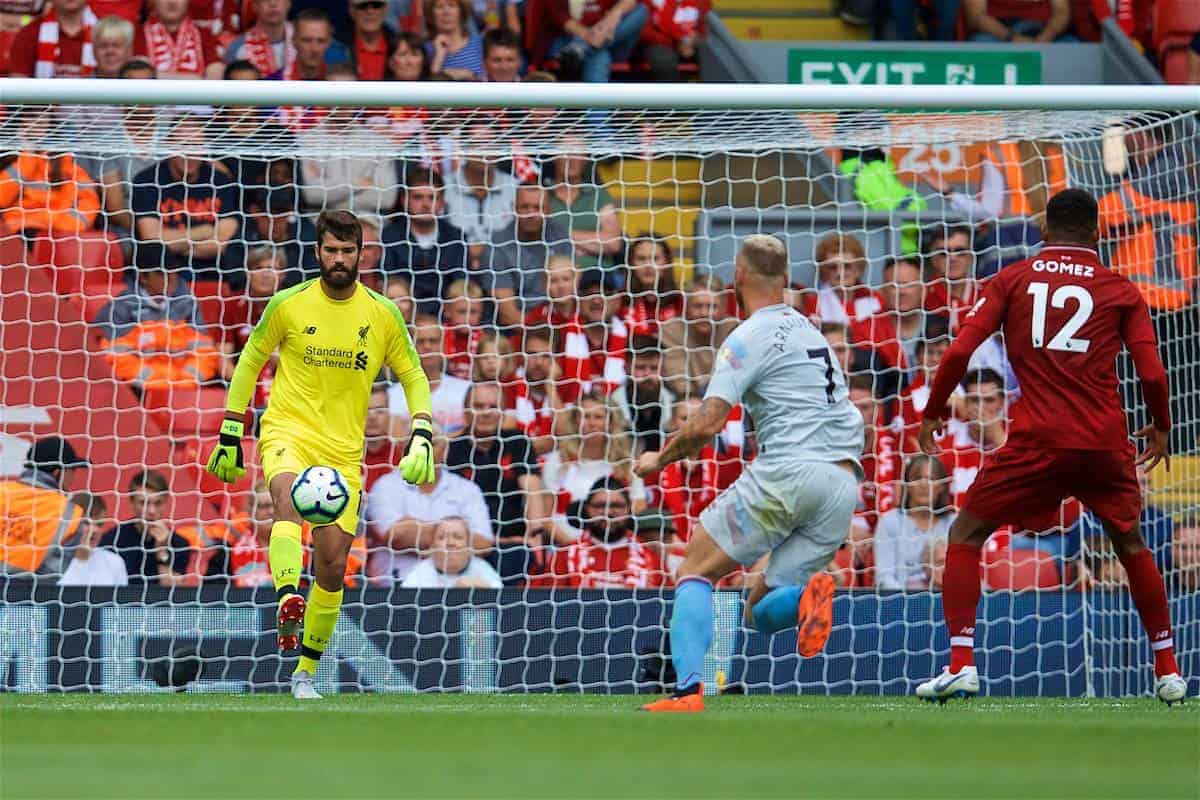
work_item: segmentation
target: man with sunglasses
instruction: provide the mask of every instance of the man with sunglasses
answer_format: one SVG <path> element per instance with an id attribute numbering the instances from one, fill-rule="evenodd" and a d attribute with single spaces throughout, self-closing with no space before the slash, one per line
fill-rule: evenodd
<path id="1" fill-rule="evenodd" d="M 374 81 L 384 80 L 387 76 L 387 63 L 389 54 L 394 46 L 395 36 L 383 25 L 387 10 L 386 0 L 349 0 L 350 28 L 338 31 L 337 38 L 348 50 L 353 64 L 356 68 L 359 80 Z"/>

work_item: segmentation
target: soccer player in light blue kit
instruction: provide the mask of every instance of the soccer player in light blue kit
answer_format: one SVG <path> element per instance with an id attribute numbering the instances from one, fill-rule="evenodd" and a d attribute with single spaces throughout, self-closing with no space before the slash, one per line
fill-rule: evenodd
<path id="1" fill-rule="evenodd" d="M 813 656 L 823 648 L 832 626 L 833 580 L 824 570 L 847 535 L 858 496 L 864 433 L 862 417 L 849 398 L 845 378 L 824 337 L 805 317 L 783 302 L 789 264 L 784 244 L 772 235 L 747 236 L 735 262 L 734 289 L 745 320 L 725 339 L 702 405 L 661 452 L 643 453 L 635 471 L 644 477 L 680 459 L 692 457 L 722 429 L 733 406 L 742 402 L 755 423 L 760 455 L 701 515 L 679 570 L 669 634 L 678 687 L 673 695 L 642 707 L 647 711 L 690 712 L 703 711 L 702 664 L 712 636 L 712 584 L 740 565 L 749 566 L 770 552 L 765 571 L 752 586 L 745 604 L 746 625 L 769 634 L 796 627 L 800 655 Z"/>

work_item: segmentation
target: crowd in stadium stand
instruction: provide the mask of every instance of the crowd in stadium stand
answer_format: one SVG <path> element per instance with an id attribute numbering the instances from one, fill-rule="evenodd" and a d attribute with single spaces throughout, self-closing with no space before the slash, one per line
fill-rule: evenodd
<path id="1" fill-rule="evenodd" d="M 699 45 L 704 39 L 709 0 L 585 0 L 350 0 L 344 3 L 280 0 L 49 0 L 37 19 L 15 13 L 23 4 L 14 2 L 0 17 L 2 70 L 15 77 L 117 77 L 132 60 L 148 66 L 159 79 L 230 79 L 229 66 L 255 70 L 262 79 L 305 80 L 337 79 L 331 69 L 345 65 L 340 79 L 391 80 L 514 81 L 525 79 L 607 82 L 616 70 L 631 77 L 667 82 L 695 72 Z"/>
<path id="2" fill-rule="evenodd" d="M 667 587 L 699 514 L 756 454 L 752 423 L 735 407 L 723 432 L 696 457 L 643 480 L 631 474 L 637 454 L 658 448 L 699 405 L 723 341 L 739 320 L 732 288 L 702 265 L 684 267 L 665 241 L 648 231 L 622 230 L 615 204 L 574 133 L 565 133 L 557 158 L 478 158 L 469 146 L 504 131 L 505 119 L 464 123 L 458 151 L 422 163 L 353 155 L 297 158 L 201 155 L 262 136 L 320 154 L 339 142 L 360 142 L 359 153 L 422 127 L 412 109 L 349 113 L 283 107 L 270 119 L 238 109 L 115 118 L 98 153 L 11 153 L 0 187 L 6 227 L 35 236 L 69 237 L 96 230 L 117 240 L 130 279 L 114 296 L 89 300 L 88 321 L 114 374 L 147 402 L 180 386 L 221 386 L 272 294 L 316 273 L 313 220 L 320 209 L 351 209 L 365 223 L 360 279 L 400 307 L 432 390 L 438 477 L 430 486 L 410 487 L 393 468 L 409 429 L 404 392 L 383 375 L 370 400 L 366 436 L 365 522 L 347 569 L 352 581 L 381 586 Z M 402 7 L 376 0 L 353 0 L 337 14 L 306 7 L 289 18 L 289 0 L 255 0 L 241 6 L 167 0 L 128 3 L 52 0 L 45 15 L 19 31 L 10 70 L 17 75 L 250 80 L 554 80 L 608 80 L 614 63 L 662 79 L 694 59 L 707 3 L 675 0 L 526 1 L 427 0 Z M 918 455 L 915 435 L 938 361 L 987 277 L 1003 267 L 999 245 L 1038 243 L 1028 207 L 1014 208 L 1021 191 L 984 187 L 975 195 L 940 188 L 949 204 L 985 221 L 907 227 L 878 287 L 869 285 L 865 243 L 853 232 L 830 232 L 815 247 L 816 285 L 790 287 L 787 300 L 821 328 L 868 428 L 859 513 L 830 569 L 843 587 L 939 589 L 948 525 L 985 457 L 1006 441 L 1006 408 L 1020 397 L 999 340 L 981 346 L 960 389 L 940 459 Z M 247 588 L 271 583 L 265 557 L 272 502 L 261 481 L 247 488 L 220 534 L 164 520 L 167 479 L 147 469 L 124 485 L 132 518 L 113 522 L 95 495 L 72 494 L 71 474 L 85 462 L 68 443 L 48 438 L 34 447 L 22 480 L 3 482 L 6 499 L 36 491 L 58 500 L 76 535 L 54 540 L 59 556 L 32 559 L 23 572 L 64 575 L 63 583 L 190 585 L 205 579 Z M 1152 125 L 1129 135 L 1130 173 L 1122 192 L 1101 199 L 1103 231 L 1155 252 L 1146 269 L 1180 258 L 1181 288 L 1147 290 L 1156 321 L 1178 349 L 1163 354 L 1182 374 L 1200 369 L 1193 298 L 1196 207 L 1180 186 L 1196 178 L 1197 157 Z M 1095 520 L 1074 503 L 1050 532 L 1000 531 L 990 543 L 985 565 L 990 586 L 1089 586 L 1122 580 Z M 922 210 L 927 199 L 901 182 L 883 150 L 846 149 L 839 166 L 861 204 L 872 210 Z M 1200 519 L 1174 520 L 1147 506 L 1142 525 L 1172 586 L 1200 587 Z M 53 119 L 40 109 L 17 119 L 31 144 Z M 1178 449 L 1194 449 L 1196 423 L 1179 414 Z M 261 379 L 253 406 L 260 414 L 270 394 L 270 366 Z M 139 155 L 158 143 L 176 154 L 161 159 Z M 1176 225 L 1174 238 L 1157 242 L 1162 220 Z"/>

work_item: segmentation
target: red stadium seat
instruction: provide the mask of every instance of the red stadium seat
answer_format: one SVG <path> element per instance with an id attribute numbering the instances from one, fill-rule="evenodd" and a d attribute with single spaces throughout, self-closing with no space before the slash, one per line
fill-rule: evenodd
<path id="1" fill-rule="evenodd" d="M 1185 46 L 1190 39 L 1200 28 L 1200 0 L 1156 0 L 1153 9 L 1153 43 L 1156 50 L 1161 52 L 1163 46 L 1173 39 L 1183 39 Z"/>
<path id="2" fill-rule="evenodd" d="M 1062 582 L 1054 556 L 1041 550 L 1012 550 L 1007 547 L 997 548 L 985 547 L 983 562 L 983 576 L 985 584 L 991 589 L 1016 591 L 1044 589 L 1049 589 L 1061 586 Z"/>
<path id="3" fill-rule="evenodd" d="M 96 231 L 87 231 L 67 237 L 43 237 L 35 240 L 30 259 L 31 264 L 51 267 L 55 289 L 61 295 L 87 308 L 84 319 L 91 319 L 95 312 L 112 298 L 124 291 L 124 256 L 119 243 L 112 236 Z"/>
<path id="4" fill-rule="evenodd" d="M 1186 82 L 1189 44 L 1192 38 L 1200 29 L 1200 0 L 1160 0 L 1153 5 L 1153 45 L 1160 69 L 1166 81 L 1173 84 L 1182 84 Z"/>
<path id="5" fill-rule="evenodd" d="M 14 30 L 4 30 L 0 32 L 0 75 L 7 76 L 10 68 L 12 43 L 15 38 L 18 31 Z"/>
<path id="6" fill-rule="evenodd" d="M 160 427 L 179 438 L 194 438 L 218 433 L 225 411 L 226 391 L 223 387 L 147 388 L 143 396 L 143 403 Z"/>

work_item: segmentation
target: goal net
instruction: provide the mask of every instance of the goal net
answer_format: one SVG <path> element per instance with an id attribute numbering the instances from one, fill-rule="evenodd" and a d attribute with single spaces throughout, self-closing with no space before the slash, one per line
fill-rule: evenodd
<path id="1" fill-rule="evenodd" d="M 311 106 L 162 104 L 151 91 L 131 105 L 6 105 L 0 125 L 0 295 L 4 380 L 0 392 L 0 684 L 5 690 L 138 692 L 185 684 L 193 691 L 278 691 L 296 662 L 278 653 L 266 545 L 273 511 L 252 437 L 246 437 L 247 477 L 227 487 L 202 470 L 224 413 L 226 380 L 271 295 L 318 274 L 314 219 L 324 209 L 352 209 L 365 224 L 359 278 L 401 308 L 433 390 L 440 478 L 431 493 L 406 487 L 393 469 L 408 435 L 408 405 L 393 375 L 381 371 L 366 419 L 362 519 L 347 566 L 345 605 L 317 679 L 325 691 L 654 692 L 673 683 L 667 633 L 674 573 L 699 514 L 755 457 L 754 421 L 739 408 L 699 457 L 644 480 L 632 477 L 637 454 L 658 448 L 701 399 L 720 343 L 739 318 L 731 284 L 734 254 L 746 234 L 771 233 L 786 241 L 792 270 L 788 301 L 821 326 L 868 427 L 864 482 L 854 524 L 828 566 L 839 584 L 833 635 L 822 656 L 798 659 L 794 633 L 768 637 L 742 627 L 742 594 L 758 567 L 729 576 L 714 595 L 716 627 L 704 684 L 711 692 L 904 693 L 940 668 L 948 649 L 939 596 L 949 519 L 985 457 L 1005 440 L 1008 409 L 1021 398 L 1000 337 L 979 348 L 937 461 L 915 459 L 915 427 L 938 361 L 987 277 L 1039 250 L 1046 199 L 1067 186 L 1088 189 L 1101 202 L 1101 257 L 1136 282 L 1150 306 L 1173 392 L 1174 460 L 1146 477 L 1142 530 L 1166 579 L 1183 673 L 1200 677 L 1200 340 L 1196 296 L 1200 148 L 1195 110 L 638 109 L 637 87 L 610 109 L 413 107 L 398 93 L 393 104 L 344 108 L 332 86 L 312 85 Z M 1002 529 L 986 545 L 977 644 L 987 692 L 1032 695 L 1144 695 L 1152 683 L 1150 651 L 1112 551 L 1088 510 L 1068 502 L 1057 527 L 1037 532 Z M 1132 365 L 1117 365 L 1131 431 L 1147 421 Z M 344 347 L 312 351 L 335 368 L 355 369 L 352 330 Z M 254 420 L 269 402 L 274 364 L 266 366 L 252 402 Z"/>

